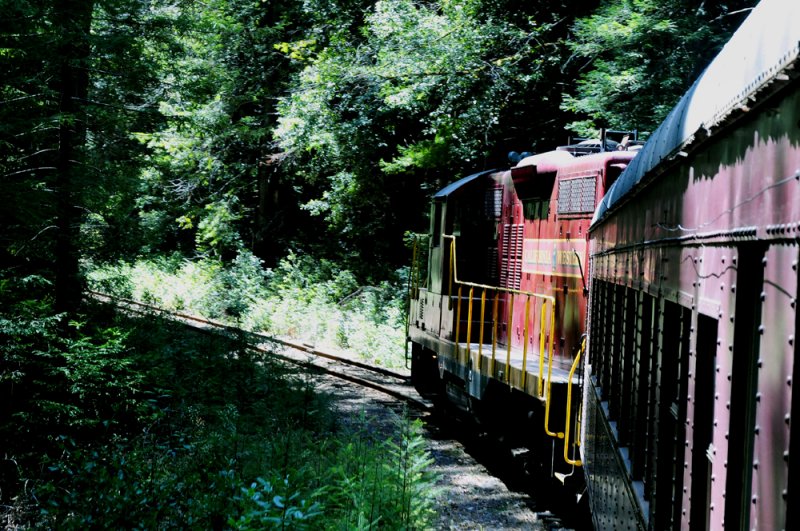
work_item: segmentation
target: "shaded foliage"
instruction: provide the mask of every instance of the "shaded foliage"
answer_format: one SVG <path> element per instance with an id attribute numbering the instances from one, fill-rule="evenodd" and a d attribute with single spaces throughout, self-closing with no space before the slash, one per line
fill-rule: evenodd
<path id="1" fill-rule="evenodd" d="M 291 528 L 349 528 L 365 516 L 389 529 L 424 527 L 430 516 L 431 477 L 425 470 L 429 459 L 417 425 L 401 418 L 390 432 L 370 430 L 369 419 L 343 423 L 337 421 L 326 398 L 316 391 L 314 371 L 301 371 L 248 349 L 243 338 L 191 333 L 163 321 L 158 315 L 135 318 L 111 314 L 108 308 L 97 306 L 79 322 L 73 321 L 74 337 L 63 339 L 46 303 L 27 298 L 45 285 L 33 277 L 20 286 L 4 281 L 0 286 L 0 434 L 5 442 L 0 467 L 0 518 L 9 526 L 69 529 L 100 528 L 171 528 L 178 527 L 256 529 L 274 525 Z"/>

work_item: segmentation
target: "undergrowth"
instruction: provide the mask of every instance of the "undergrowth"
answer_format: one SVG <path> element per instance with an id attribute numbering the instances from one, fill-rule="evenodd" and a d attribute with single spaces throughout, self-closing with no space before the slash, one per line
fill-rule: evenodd
<path id="1" fill-rule="evenodd" d="M 371 428 L 367 417 L 353 423 L 341 423 L 332 412 L 330 400 L 316 391 L 314 375 L 248 350 L 243 339 L 203 335 L 169 327 L 155 316 L 139 318 L 118 315 L 102 305 L 88 308 L 83 318 L 68 324 L 50 313 L 50 300 L 36 292 L 41 279 L 30 278 L 23 281 L 0 281 L 0 435 L 0 523 L 7 528 L 246 529 L 280 528 L 285 529 L 417 529 L 428 526 L 432 513 L 432 484 L 419 423 L 399 416 L 392 430 L 382 435 Z"/>
<path id="2" fill-rule="evenodd" d="M 406 270 L 399 270 L 393 281 L 386 281 L 376 286 L 359 286 L 354 275 L 350 271 L 340 269 L 332 263 L 291 254 L 274 269 L 265 269 L 257 258 L 243 250 L 230 265 L 209 258 L 190 261 L 179 256 L 91 267 L 88 276 L 91 289 L 156 304 L 167 309 L 186 311 L 235 324 L 249 330 L 306 341 L 316 345 L 351 351 L 368 361 L 390 367 L 400 367 L 405 364 L 404 351 L 405 280 Z"/>

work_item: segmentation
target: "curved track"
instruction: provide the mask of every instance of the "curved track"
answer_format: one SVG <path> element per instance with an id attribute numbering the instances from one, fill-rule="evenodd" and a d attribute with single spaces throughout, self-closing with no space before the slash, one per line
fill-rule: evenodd
<path id="1" fill-rule="evenodd" d="M 141 314 L 157 314 L 173 321 L 202 332 L 229 335 L 242 335 L 246 337 L 249 348 L 262 354 L 276 357 L 290 363 L 315 370 L 389 395 L 420 411 L 431 411 L 432 403 L 420 397 L 411 384 L 410 376 L 387 368 L 370 365 L 355 359 L 345 353 L 334 353 L 300 341 L 278 338 L 261 333 L 248 331 L 227 324 L 180 312 L 169 311 L 159 307 L 125 298 L 116 297 L 103 293 L 90 290 L 86 292 L 96 300 L 113 304 L 125 311 Z"/>

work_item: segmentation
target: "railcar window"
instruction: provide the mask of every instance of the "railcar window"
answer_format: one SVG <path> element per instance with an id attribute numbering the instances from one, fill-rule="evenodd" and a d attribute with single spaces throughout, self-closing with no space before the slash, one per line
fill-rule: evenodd
<path id="1" fill-rule="evenodd" d="M 645 476 L 647 457 L 647 444 L 649 428 L 648 423 L 648 416 L 650 389 L 650 378 L 652 371 L 652 341 L 654 324 L 653 319 L 655 304 L 655 298 L 643 292 L 639 292 L 638 308 L 637 313 L 635 348 L 637 352 L 636 367 L 635 365 L 636 374 L 634 379 L 633 408 L 634 421 L 632 427 L 632 476 L 634 480 L 642 480 Z"/>
<path id="2" fill-rule="evenodd" d="M 606 191 L 609 189 L 621 174 L 625 167 L 624 165 L 615 165 L 610 166 L 607 171 L 605 179 L 604 187 Z"/>
<path id="3" fill-rule="evenodd" d="M 731 382 L 730 433 L 726 486 L 725 521 L 742 522 L 742 528 L 748 528 L 750 515 L 755 418 L 759 349 L 759 327 L 762 317 L 762 306 L 751 301 L 759 301 L 764 281 L 764 268 L 761 262 L 765 255 L 765 248 L 755 245 L 742 245 L 737 276 L 737 284 Z"/>
<path id="4" fill-rule="evenodd" d="M 636 369 L 638 351 L 635 346 L 636 318 L 636 290 L 626 288 L 624 298 L 620 302 L 624 301 L 623 328 L 621 332 L 622 347 L 620 352 L 621 356 L 621 377 L 620 406 L 622 414 L 620 418 L 619 427 L 620 444 L 627 446 L 631 445 L 636 422 L 634 406 L 634 377 Z"/>
<path id="5" fill-rule="evenodd" d="M 612 299 L 613 319 L 611 323 L 611 344 L 612 360 L 610 366 L 610 380 L 608 390 L 609 416 L 610 420 L 618 420 L 620 414 L 622 381 L 623 351 L 622 339 L 623 335 L 622 331 L 624 324 L 624 299 L 626 287 L 622 286 L 616 285 L 613 288 Z"/>
<path id="6" fill-rule="evenodd" d="M 523 206 L 523 214 L 526 219 L 533 220 L 546 220 L 550 212 L 550 202 L 552 195 L 556 177 L 556 173 L 547 173 L 537 174 L 530 178 L 523 180 L 518 180 L 514 182 L 515 191 Z"/>
<path id="7" fill-rule="evenodd" d="M 611 377 L 611 365 L 613 358 L 611 325 L 613 317 L 613 285 L 610 283 L 604 283 L 605 287 L 603 295 L 605 310 L 603 314 L 603 349 L 604 355 L 601 367 L 602 371 L 600 380 L 604 399 L 608 402 L 609 398 Z"/>
<path id="8" fill-rule="evenodd" d="M 442 207 L 442 203 L 435 201 L 432 213 L 432 230 L 433 246 L 437 247 L 440 245 L 441 237 L 441 229 Z"/>
<path id="9" fill-rule="evenodd" d="M 502 209 L 503 186 L 496 186 L 485 191 L 484 212 L 487 219 L 492 220 L 496 220 L 501 217 Z"/>
<path id="10" fill-rule="evenodd" d="M 711 448 L 713 425 L 713 413 L 715 389 L 715 380 L 716 346 L 718 331 L 718 321 L 701 314 L 698 318 L 695 360 L 694 410 L 691 463 L 691 507 L 690 520 L 692 529 L 703 530 L 708 529 L 710 508 Z"/>
<path id="11" fill-rule="evenodd" d="M 655 520 L 655 527 L 659 529 L 671 529 L 675 523 L 680 521 L 680 504 L 675 501 L 681 497 L 683 478 L 683 461 L 685 414 L 688 344 L 691 316 L 691 312 L 677 304 L 670 301 L 665 301 L 661 333 L 660 373 L 658 383 L 658 421 L 656 445 L 657 459 L 655 466 L 655 505 L 653 513 Z"/>
<path id="12" fill-rule="evenodd" d="M 549 214 L 549 209 L 550 203 L 549 199 L 527 199 L 523 201 L 524 213 L 524 218 L 532 220 L 544 220 L 548 218 Z"/>

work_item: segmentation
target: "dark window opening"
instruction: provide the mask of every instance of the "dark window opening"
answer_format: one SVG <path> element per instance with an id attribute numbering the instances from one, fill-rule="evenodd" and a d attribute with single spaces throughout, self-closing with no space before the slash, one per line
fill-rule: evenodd
<path id="1" fill-rule="evenodd" d="M 715 364 L 718 322 L 714 319 L 703 315 L 698 315 L 697 342 L 695 357 L 694 416 L 693 425 L 691 499 L 690 528 L 694 530 L 705 531 L 709 528 L 710 502 L 711 451 L 710 446 L 713 434 L 713 417 L 715 386 Z"/>
<path id="2" fill-rule="evenodd" d="M 442 226 L 441 222 L 442 214 L 442 203 L 436 201 L 432 210 L 432 240 L 433 238 L 432 245 L 436 247 L 440 246 L 441 242 L 441 230 Z"/>
<path id="3" fill-rule="evenodd" d="M 551 199 L 556 176 L 555 172 L 538 174 L 525 179 L 515 179 L 514 184 L 516 193 L 523 206 L 523 215 L 526 219 L 535 220 L 545 220 L 549 217 Z"/>
<path id="4" fill-rule="evenodd" d="M 550 205 L 550 199 L 523 199 L 524 218 L 531 220 L 545 220 L 549 217 Z"/>

